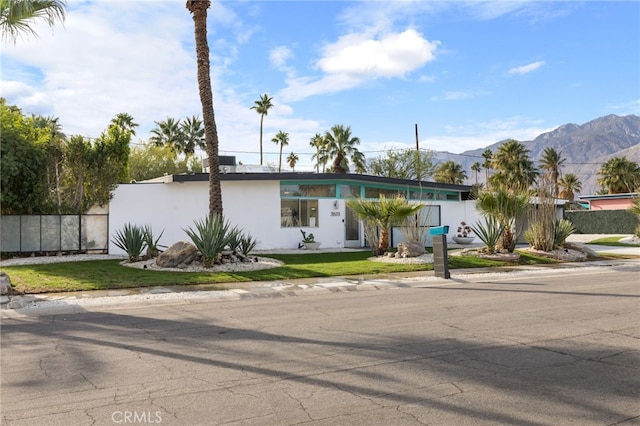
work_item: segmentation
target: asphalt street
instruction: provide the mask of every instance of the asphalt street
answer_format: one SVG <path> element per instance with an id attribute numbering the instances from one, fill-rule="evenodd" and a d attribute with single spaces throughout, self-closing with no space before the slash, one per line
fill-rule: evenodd
<path id="1" fill-rule="evenodd" d="M 578 268 L 541 268 L 500 273 L 454 275 L 452 280 L 414 277 L 384 286 L 382 281 L 350 287 L 324 287 L 324 291 L 272 292 L 262 297 L 235 299 L 186 299 L 157 304 L 104 305 L 84 312 L 51 315 L 44 312 L 3 317 L 1 330 L 0 379 L 2 425 L 104 425 L 125 424 L 216 425 L 622 425 L 640 424 L 640 262 L 621 261 Z"/>

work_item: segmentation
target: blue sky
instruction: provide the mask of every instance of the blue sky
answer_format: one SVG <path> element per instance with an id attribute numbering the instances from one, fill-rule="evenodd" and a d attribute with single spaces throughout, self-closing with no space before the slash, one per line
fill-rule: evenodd
<path id="1" fill-rule="evenodd" d="M 278 165 L 278 148 L 270 139 L 280 130 L 290 133 L 290 145 L 284 148 L 284 156 L 293 151 L 301 157 L 296 170 L 312 169 L 310 138 L 336 124 L 351 126 L 352 134 L 361 140 L 360 150 L 370 159 L 391 148 L 415 147 L 415 124 L 419 130 L 420 148 L 458 153 L 511 138 L 525 141 L 565 123 L 581 124 L 606 114 L 640 114 L 640 2 L 554 1 L 452 1 L 442 2 L 362 1 L 213 1 L 208 20 L 215 111 L 222 155 L 234 155 L 245 164 L 258 164 L 260 116 L 250 108 L 263 92 L 273 97 L 274 107 L 264 121 L 264 146 L 267 162 Z M 0 95 L 26 112 L 59 117 L 66 133 L 96 137 L 118 112 L 129 112 L 139 124 L 136 143 L 146 142 L 155 121 L 201 115 L 197 89 L 192 20 L 183 1 L 69 1 L 65 25 L 51 30 L 46 26 L 37 26 L 38 36 L 3 45 Z"/>

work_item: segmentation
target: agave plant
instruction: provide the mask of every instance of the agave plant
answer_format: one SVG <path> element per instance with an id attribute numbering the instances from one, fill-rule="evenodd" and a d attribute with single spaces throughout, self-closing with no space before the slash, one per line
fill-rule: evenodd
<path id="1" fill-rule="evenodd" d="M 142 227 L 128 223 L 126 223 L 122 230 L 117 230 L 115 233 L 115 237 L 112 241 L 115 245 L 126 252 L 128 256 L 129 262 L 135 262 L 139 260 L 142 253 L 146 246 L 144 229 Z"/>
<path id="2" fill-rule="evenodd" d="M 202 255 L 203 259 L 203 265 L 206 267 L 212 267 L 215 261 L 224 249 L 229 243 L 229 238 L 231 226 L 221 215 L 215 215 L 202 220 L 194 220 L 195 230 L 190 227 L 184 230 Z"/>
<path id="3" fill-rule="evenodd" d="M 253 249 L 254 249 L 257 244 L 257 240 L 255 238 L 248 234 L 243 234 L 240 239 L 239 249 L 241 253 L 245 256 L 248 256 Z"/>
<path id="4" fill-rule="evenodd" d="M 494 216 L 488 215 L 483 216 L 484 222 L 479 221 L 470 227 L 472 230 L 485 245 L 487 253 L 491 254 L 495 253 L 497 246 L 505 231 L 505 225 L 501 224 Z"/>
<path id="5" fill-rule="evenodd" d="M 566 219 L 560 219 L 555 222 L 554 233 L 554 246 L 563 246 L 565 242 L 568 237 L 576 232 L 575 227 L 572 222 Z"/>
<path id="6" fill-rule="evenodd" d="M 150 258 L 157 257 L 160 252 L 160 247 L 167 247 L 159 245 L 159 241 L 165 231 L 163 230 L 157 238 L 153 234 L 152 229 L 150 225 L 145 225 L 143 229 L 144 236 L 144 240 L 146 244 L 147 248 L 147 254 Z"/>
<path id="7" fill-rule="evenodd" d="M 234 252 L 238 251 L 239 246 L 240 246 L 243 235 L 242 231 L 236 227 L 233 227 L 233 228 L 229 230 L 228 237 L 228 246 L 230 251 Z"/>

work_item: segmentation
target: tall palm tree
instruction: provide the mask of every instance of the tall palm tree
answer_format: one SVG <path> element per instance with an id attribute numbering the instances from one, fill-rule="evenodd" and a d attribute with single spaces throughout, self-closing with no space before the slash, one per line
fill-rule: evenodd
<path id="1" fill-rule="evenodd" d="M 482 169 L 482 164 L 479 162 L 474 162 L 471 167 L 471 170 L 474 172 L 475 176 L 475 184 L 477 187 L 478 183 L 478 174 Z"/>
<path id="2" fill-rule="evenodd" d="M 116 126 L 122 133 L 128 132 L 129 136 L 136 136 L 135 128 L 139 126 L 139 124 L 135 122 L 133 117 L 127 113 L 118 113 L 116 117 L 111 120 L 111 124 Z"/>
<path id="3" fill-rule="evenodd" d="M 31 25 L 37 20 L 43 20 L 52 28 L 57 21 L 63 23 L 66 16 L 65 8 L 67 3 L 63 0 L 0 0 L 0 30 L 2 37 L 5 41 L 15 43 L 21 34 L 33 35 L 37 35 Z"/>
<path id="4" fill-rule="evenodd" d="M 508 190 L 519 191 L 528 189 L 536 180 L 538 173 L 529 157 L 529 150 L 521 143 L 515 140 L 511 139 L 500 146 L 492 158 L 492 166 L 496 171 L 490 178 L 491 188 L 501 187 Z"/>
<path id="5" fill-rule="evenodd" d="M 47 134 L 46 153 L 47 164 L 46 171 L 47 184 L 50 192 L 55 194 L 55 204 L 59 215 L 61 213 L 62 203 L 61 191 L 62 177 L 62 169 L 65 157 L 65 147 L 67 136 L 63 133 L 61 124 L 59 122 L 59 117 L 47 116 L 33 116 L 33 123 L 36 128 L 45 129 Z"/>
<path id="6" fill-rule="evenodd" d="M 582 189 L 582 184 L 576 175 L 572 173 L 568 173 L 559 179 L 559 185 L 561 189 L 559 193 L 559 197 L 567 200 L 572 204 L 575 198 L 575 194 L 580 192 Z"/>
<path id="7" fill-rule="evenodd" d="M 403 197 L 397 197 L 387 198 L 381 194 L 379 201 L 352 198 L 347 200 L 347 204 L 361 220 L 370 221 L 377 225 L 380 231 L 380 235 L 378 247 L 376 254 L 381 255 L 387 252 L 390 244 L 389 236 L 391 227 L 402 222 L 406 218 L 417 213 L 423 206 L 422 204 L 409 204 Z"/>
<path id="8" fill-rule="evenodd" d="M 215 118 L 210 76 L 209 48 L 207 38 L 207 10 L 210 6 L 210 0 L 187 0 L 186 7 L 191 14 L 194 22 L 195 45 L 197 62 L 197 76 L 200 100 L 202 105 L 205 134 L 205 145 L 210 169 L 209 176 L 209 218 L 217 214 L 222 215 L 223 211 L 219 170 L 219 143 Z"/>
<path id="9" fill-rule="evenodd" d="M 560 153 L 550 146 L 544 149 L 542 157 L 540 162 L 541 164 L 541 168 L 545 170 L 548 174 L 554 187 L 553 197 L 557 197 L 559 193 L 559 179 L 561 175 L 560 167 L 567 159 L 562 158 Z"/>
<path id="10" fill-rule="evenodd" d="M 298 155 L 292 152 L 288 155 L 287 160 L 287 162 L 290 168 L 295 172 L 295 166 L 299 160 L 299 159 Z"/>
<path id="11" fill-rule="evenodd" d="M 328 157 L 333 159 L 331 171 L 334 173 L 348 173 L 349 169 L 349 158 L 355 156 L 359 152 L 356 146 L 360 144 L 360 139 L 351 135 L 351 130 L 350 126 L 345 126 L 340 124 L 332 127 L 330 132 L 326 132 L 324 138 L 326 145 L 326 152 Z"/>
<path id="12" fill-rule="evenodd" d="M 599 177 L 597 183 L 601 186 L 603 190 L 609 194 L 624 193 L 630 193 L 640 188 L 640 166 L 636 163 L 627 159 L 626 157 L 613 157 L 602 165 L 598 173 Z"/>
<path id="13" fill-rule="evenodd" d="M 448 160 L 438 165 L 433 175 L 435 182 L 454 184 L 462 184 L 467 177 L 466 172 L 463 168 L 462 165 L 452 160 Z"/>
<path id="14" fill-rule="evenodd" d="M 482 166 L 485 170 L 485 184 L 486 188 L 489 188 L 490 182 L 490 171 L 492 168 L 492 163 L 493 153 L 491 149 L 485 149 L 482 154 L 482 156 L 484 160 L 482 164 Z"/>
<path id="15" fill-rule="evenodd" d="M 255 109 L 258 114 L 260 114 L 260 165 L 263 165 L 263 124 L 264 116 L 268 115 L 268 111 L 273 107 L 272 100 L 273 98 L 268 96 L 265 92 L 258 100 L 254 101 L 255 105 L 249 109 Z"/>
<path id="16" fill-rule="evenodd" d="M 326 143 L 324 138 L 321 134 L 317 133 L 310 139 L 310 146 L 316 149 L 316 151 L 313 155 L 311 159 L 316 161 L 316 172 L 319 173 L 320 171 L 320 164 L 324 165 L 323 166 L 323 172 L 324 174 L 326 162 L 328 161 L 328 159 L 326 147 Z"/>
<path id="17" fill-rule="evenodd" d="M 279 131 L 272 140 L 272 142 L 280 146 L 279 151 L 280 149 L 279 156 L 279 161 L 278 172 L 281 172 L 282 160 L 282 155 L 283 147 L 288 145 L 289 143 L 289 134 L 283 131 Z"/>
<path id="18" fill-rule="evenodd" d="M 186 119 L 180 123 L 180 131 L 182 135 L 181 148 L 181 152 L 184 154 L 187 161 L 195 154 L 195 149 L 198 148 L 204 150 L 206 149 L 205 138 L 205 130 L 201 121 L 198 116 L 193 116 Z"/>

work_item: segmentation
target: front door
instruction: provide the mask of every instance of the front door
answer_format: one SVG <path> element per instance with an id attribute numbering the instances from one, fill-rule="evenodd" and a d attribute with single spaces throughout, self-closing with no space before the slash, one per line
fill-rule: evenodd
<path id="1" fill-rule="evenodd" d="M 360 222 L 357 217 L 355 213 L 349 206 L 345 205 L 345 247 L 353 247 L 358 248 L 362 247 L 360 240 Z"/>

